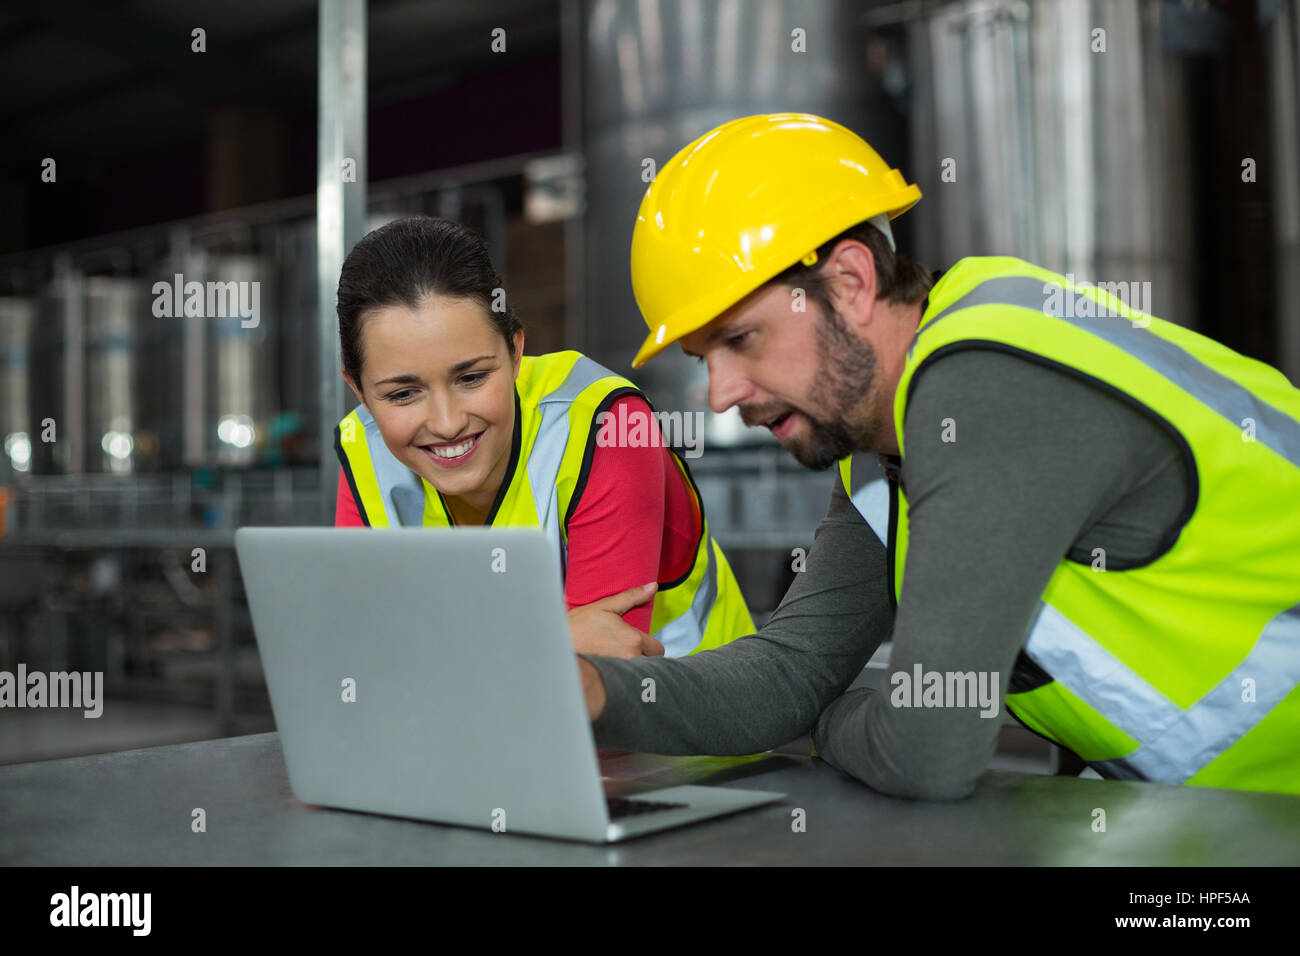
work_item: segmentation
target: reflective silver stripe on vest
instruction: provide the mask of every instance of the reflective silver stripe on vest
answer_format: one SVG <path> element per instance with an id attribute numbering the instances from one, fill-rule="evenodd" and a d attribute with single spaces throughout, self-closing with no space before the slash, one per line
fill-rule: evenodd
<path id="1" fill-rule="evenodd" d="M 580 393 L 596 381 L 613 373 L 584 356 L 578 360 L 562 384 L 538 402 L 542 418 L 527 468 L 540 523 L 545 527 L 558 529 L 563 518 L 558 511 L 558 492 L 556 482 L 561 462 L 569 441 L 569 406 Z M 712 539 L 706 536 L 705 544 L 708 554 L 706 573 L 695 594 L 689 610 L 651 635 L 662 643 L 667 657 L 685 656 L 698 647 L 703 640 L 711 610 L 717 594 L 717 573 Z M 539 489 L 550 489 L 547 501 L 537 500 Z M 561 539 L 557 533 L 554 543 L 559 546 Z"/>
<path id="2" fill-rule="evenodd" d="M 558 494 L 556 480 L 569 437 L 568 408 L 573 399 L 595 381 L 613 374 L 584 356 L 578 360 L 560 385 L 540 399 L 538 404 L 541 417 L 538 434 L 526 467 L 540 526 L 547 529 L 558 529 Z M 373 470 L 392 526 L 422 526 L 426 496 L 422 479 L 389 451 L 371 414 L 362 404 L 356 410 L 364 427 Z M 558 530 L 551 547 L 559 562 L 560 536 Z"/>
<path id="3" fill-rule="evenodd" d="M 1053 607 L 1042 602 L 1024 651 L 1056 680 L 1139 743 L 1139 749 L 1121 759 L 1093 762 L 1100 773 L 1121 779 L 1145 779 L 1182 784 L 1248 732 L 1300 683 L 1300 604 L 1276 615 L 1263 630 L 1250 653 L 1211 690 L 1184 712 Z M 1242 701 L 1245 679 L 1253 680 L 1255 701 Z"/>
<path id="4" fill-rule="evenodd" d="M 1240 739 L 1300 684 L 1300 604 L 1278 614 L 1266 625 L 1248 656 L 1188 710 L 1183 711 L 1056 610 L 1044 602 L 1031 629 L 1024 651 L 1053 677 L 1139 743 L 1139 749 L 1124 758 L 1093 763 L 1099 772 L 1122 779 L 1149 779 L 1182 784 Z M 918 338 L 944 318 L 968 307 L 998 303 L 1022 307 L 1070 324 L 1124 350 L 1237 427 L 1248 417 L 1256 422 L 1256 440 L 1300 468 L 1300 423 L 1172 342 L 1121 316 L 1050 316 L 1044 311 L 1047 283 L 1035 277 L 1011 276 L 987 280 L 920 327 L 909 349 L 910 360 Z M 1242 680 L 1254 680 L 1255 701 L 1244 702 Z"/>
<path id="5" fill-rule="evenodd" d="M 680 657 L 688 654 L 702 643 L 717 592 L 717 574 L 714 550 L 715 545 L 710 536 L 705 540 L 708 556 L 707 569 L 688 611 L 650 635 L 663 644 L 666 657 Z"/>
<path id="6" fill-rule="evenodd" d="M 561 384 L 541 398 L 537 404 L 541 423 L 526 464 L 526 471 L 535 506 L 539 526 L 554 533 L 548 535 L 558 566 L 563 567 L 562 561 L 568 556 L 560 525 L 564 517 L 559 514 L 557 477 L 569 441 L 570 429 L 568 415 L 572 401 L 594 382 L 613 374 L 585 356 L 578 359 Z"/>
<path id="7" fill-rule="evenodd" d="M 850 458 L 849 486 L 851 490 L 850 498 L 855 507 L 884 545 L 888 546 L 889 496 L 888 482 L 881 474 L 880 460 L 875 455 L 857 454 Z"/>
<path id="8" fill-rule="evenodd" d="M 941 312 L 919 329 L 909 349 L 909 360 L 920 336 L 944 318 L 958 311 L 974 306 L 999 303 L 1033 309 L 1048 319 L 1066 322 L 1113 344 L 1144 363 L 1240 429 L 1244 420 L 1250 417 L 1256 424 L 1255 439 L 1300 468 L 1300 422 L 1259 398 L 1234 381 L 1208 366 L 1182 348 L 1121 316 L 1050 316 L 1043 310 L 1046 300 L 1045 285 L 1055 285 L 1033 277 L 1013 276 L 987 280 Z"/>
<path id="9" fill-rule="evenodd" d="M 888 546 L 889 496 L 888 483 L 885 478 L 876 478 L 855 489 L 851 497 L 853 504 L 883 544 Z"/>
<path id="10" fill-rule="evenodd" d="M 394 456 L 388 448 L 372 415 L 364 405 L 360 405 L 355 409 L 362 424 L 372 467 L 386 512 L 389 527 L 422 525 L 424 510 L 424 490 L 420 477 Z"/>

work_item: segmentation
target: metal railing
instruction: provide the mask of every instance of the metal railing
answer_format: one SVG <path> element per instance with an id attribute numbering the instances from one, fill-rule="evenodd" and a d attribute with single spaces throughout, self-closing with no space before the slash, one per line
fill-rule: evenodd
<path id="1" fill-rule="evenodd" d="M 17 543 L 52 543 L 94 546 L 132 545 L 183 546 L 201 537 L 207 540 L 228 538 L 235 528 L 245 525 L 311 525 L 319 522 L 320 477 L 315 467 L 228 470 L 215 469 L 159 474 L 107 475 L 27 476 L 13 490 L 4 539 Z"/>

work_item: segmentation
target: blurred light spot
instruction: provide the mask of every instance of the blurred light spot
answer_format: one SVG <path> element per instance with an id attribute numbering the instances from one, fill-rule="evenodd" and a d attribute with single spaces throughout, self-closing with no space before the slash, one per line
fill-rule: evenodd
<path id="1" fill-rule="evenodd" d="M 29 470 L 31 458 L 31 444 L 28 434 L 24 432 L 15 432 L 6 436 L 4 442 L 4 451 L 9 458 L 15 471 L 25 472 Z"/>

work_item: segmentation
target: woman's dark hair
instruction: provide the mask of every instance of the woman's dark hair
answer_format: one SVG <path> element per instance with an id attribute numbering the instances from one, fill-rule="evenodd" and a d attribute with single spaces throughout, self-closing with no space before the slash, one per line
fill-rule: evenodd
<path id="1" fill-rule="evenodd" d="M 508 352 L 514 358 L 514 333 L 523 327 L 505 298 L 502 278 L 496 271 L 482 237 L 471 228 L 447 219 L 423 216 L 396 219 L 365 235 L 349 253 L 342 267 L 337 292 L 337 310 L 343 369 L 360 389 L 362 364 L 361 331 L 366 314 L 391 305 L 404 305 L 415 310 L 430 295 L 475 300 L 506 341 Z"/>
<path id="2" fill-rule="evenodd" d="M 862 242 L 872 252 L 877 280 L 877 298 L 896 304 L 916 304 L 925 299 L 934 282 L 931 272 L 919 263 L 894 251 L 884 233 L 868 221 L 862 221 L 824 243 L 817 249 L 818 258 L 812 267 L 797 262 L 769 282 L 804 289 L 806 298 L 821 305 L 823 315 L 831 315 L 830 278 L 821 271 L 837 244 L 847 238 Z"/>

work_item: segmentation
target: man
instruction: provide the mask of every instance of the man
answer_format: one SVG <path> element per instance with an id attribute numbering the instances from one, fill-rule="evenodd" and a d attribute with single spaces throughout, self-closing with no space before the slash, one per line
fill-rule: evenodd
<path id="1" fill-rule="evenodd" d="M 968 795 L 996 747 L 1000 695 L 1019 720 L 1113 778 L 1300 793 L 1300 393 L 1274 369 L 1034 265 L 1012 258 L 964 258 L 937 279 L 895 251 L 887 222 L 919 201 L 921 193 L 849 130 L 815 116 L 780 114 L 734 120 L 691 143 L 667 164 L 645 194 L 633 239 L 632 284 L 651 333 L 634 366 L 674 343 L 708 365 L 712 409 L 738 407 L 747 425 L 767 427 L 810 469 L 840 463 L 838 483 L 802 572 L 760 632 L 688 660 L 579 658 L 598 745 L 667 753 L 741 754 L 770 749 L 812 729 L 822 759 L 886 794 L 940 800 Z M 889 692 L 844 692 L 881 641 L 892 635 Z M 608 600 L 602 624 L 617 629 L 619 609 L 645 599 L 631 590 Z"/>

